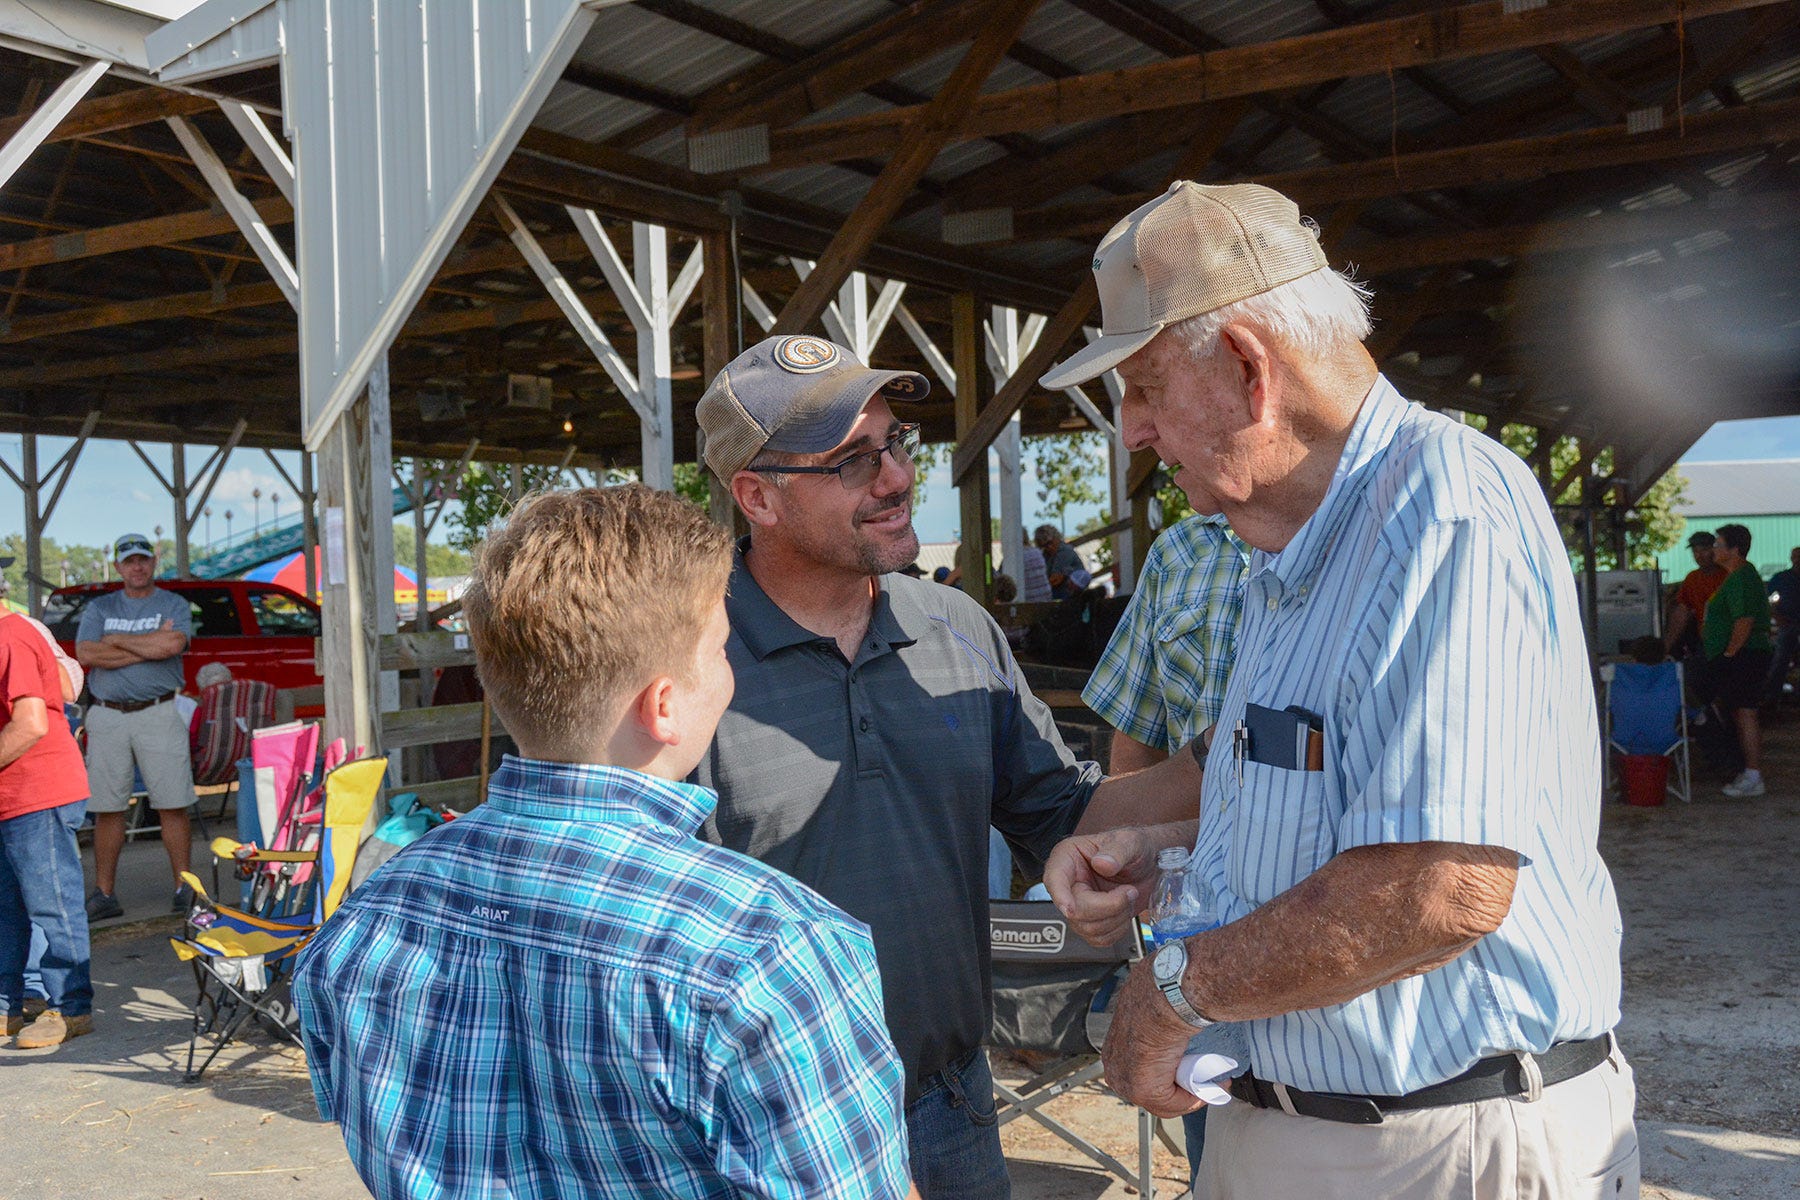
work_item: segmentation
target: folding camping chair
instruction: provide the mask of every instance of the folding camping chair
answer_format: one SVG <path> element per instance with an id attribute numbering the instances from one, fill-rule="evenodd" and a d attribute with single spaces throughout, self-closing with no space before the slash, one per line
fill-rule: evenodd
<path id="1" fill-rule="evenodd" d="M 316 930 L 334 912 L 348 890 L 352 868 L 365 825 L 385 776 L 387 759 L 377 756 L 348 762 L 327 773 L 322 784 L 322 817 L 315 849 L 269 850 L 219 837 L 211 844 L 214 854 L 252 870 L 300 864 L 312 870 L 304 884 L 309 902 L 305 916 L 259 914 L 223 905 L 210 898 L 192 871 L 181 876 L 197 895 L 183 936 L 170 939 L 177 956 L 191 964 L 198 989 L 185 1075 L 196 1081 L 247 1021 L 256 1020 L 274 1036 L 299 1044 L 288 988 L 294 959 Z M 289 890 L 268 897 L 269 908 L 294 907 L 296 892 Z M 196 1067 L 203 1040 L 211 1043 Z"/>
<path id="2" fill-rule="evenodd" d="M 1612 787 L 1613 753 L 1670 757 L 1673 768 L 1668 789 L 1684 802 L 1692 802 L 1689 738 L 1682 663 L 1671 660 L 1658 664 L 1622 663 L 1604 664 L 1600 671 L 1604 689 L 1604 785 Z"/>
<path id="3" fill-rule="evenodd" d="M 195 786 L 228 785 L 214 819 L 221 819 L 238 786 L 238 761 L 250 755 L 254 731 L 274 724 L 276 693 L 273 686 L 260 680 L 232 679 L 203 689 L 191 726 L 190 747 Z"/>
<path id="4" fill-rule="evenodd" d="M 1136 930 L 1111 947 L 1094 948 L 1071 929 L 1052 901 L 990 901 L 990 938 L 994 1016 L 989 1045 L 1004 1050 L 1054 1056 L 1019 1088 L 995 1081 L 998 1125 L 1028 1116 L 1149 1199 L 1154 1200 L 1151 1147 L 1159 1126 L 1152 1114 L 1138 1110 L 1138 1163 L 1136 1172 L 1043 1109 L 1047 1103 L 1074 1089 L 1099 1080 L 1103 1072 L 1099 1054 L 1110 1019 L 1110 1004 L 1131 963 L 1143 956 L 1143 944 Z"/>

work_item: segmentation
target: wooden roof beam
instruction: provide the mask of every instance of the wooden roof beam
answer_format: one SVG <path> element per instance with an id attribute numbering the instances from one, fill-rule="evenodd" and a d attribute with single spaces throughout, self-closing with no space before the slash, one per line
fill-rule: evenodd
<path id="1" fill-rule="evenodd" d="M 690 135 L 763 123 L 775 127 L 789 124 L 868 88 L 872 81 L 884 80 L 956 43 L 986 16 L 985 0 L 920 0 L 770 73 L 731 79 L 705 91 L 693 104 L 694 115 L 688 126 Z"/>
<path id="2" fill-rule="evenodd" d="M 156 246 L 179 246 L 194 239 L 237 233 L 237 227 L 230 215 L 218 209 L 205 209 L 165 215 L 92 230 L 78 230 L 53 236 L 0 244 L 0 272 Z M 294 215 L 286 199 L 275 197 L 254 202 L 252 206 L 264 222 L 271 225 L 290 223 Z"/>
<path id="3" fill-rule="evenodd" d="M 1621 33 L 1682 19 L 1689 22 L 1712 15 L 1763 7 L 1782 0 L 1570 0 L 1561 4 L 1509 15 L 1491 1 L 1240 47 L 1230 47 L 1133 68 L 1091 74 L 980 96 L 956 136 L 962 140 L 1038 130 L 1131 113 L 1188 106 L 1200 101 L 1280 91 L 1379 72 Z M 894 153 L 917 109 L 902 109 L 772 132 L 769 170 Z"/>
<path id="4" fill-rule="evenodd" d="M 1304 207 L 1448 188 L 1534 181 L 1554 175 L 1728 152 L 1800 138 L 1800 100 L 1793 99 L 1703 114 L 1687 120 L 1685 133 L 1673 127 L 1635 135 L 1618 126 L 1367 160 L 1362 162 L 1258 176 L 1255 180 L 1288 195 Z M 1014 239 L 1024 241 L 1091 236 L 1106 231 L 1122 214 L 1154 197 L 1151 192 L 1106 201 L 1017 213 L 1014 217 Z"/>
<path id="5" fill-rule="evenodd" d="M 778 335 L 799 333 L 817 319 L 831 297 L 898 210 L 945 144 L 952 140 L 980 88 L 1041 0 L 990 0 L 985 21 L 944 86 L 908 125 L 903 149 L 895 155 L 844 222 L 813 269 L 781 311 L 770 333 Z"/>
<path id="6" fill-rule="evenodd" d="M 73 107 L 44 140 L 44 144 L 89 138 L 158 121 L 168 116 L 190 115 L 211 110 L 216 103 L 212 98 L 156 87 L 144 87 L 84 100 Z M 0 143 L 7 141 L 30 117 L 26 115 L 0 118 Z"/>

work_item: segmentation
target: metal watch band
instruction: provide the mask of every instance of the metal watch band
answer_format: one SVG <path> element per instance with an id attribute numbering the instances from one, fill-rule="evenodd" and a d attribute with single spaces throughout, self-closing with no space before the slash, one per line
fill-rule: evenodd
<path id="1" fill-rule="evenodd" d="M 1182 992 L 1179 979 L 1157 985 L 1168 1000 L 1176 1015 L 1186 1023 L 1197 1028 L 1204 1028 L 1215 1023 L 1201 1014 L 1191 1004 Z"/>

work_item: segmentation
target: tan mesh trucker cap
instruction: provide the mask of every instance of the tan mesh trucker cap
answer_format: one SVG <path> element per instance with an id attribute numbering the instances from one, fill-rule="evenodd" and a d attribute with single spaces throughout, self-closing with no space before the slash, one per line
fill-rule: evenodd
<path id="1" fill-rule="evenodd" d="M 1167 326 L 1270 290 L 1328 265 L 1315 231 L 1302 222 L 1295 203 L 1274 190 L 1256 184 L 1208 185 L 1178 180 L 1167 192 L 1133 211 L 1110 230 L 1100 243 L 1092 264 L 1102 308 L 1102 336 L 1040 378 L 1045 388 L 1060 389 L 1095 378 L 1142 348 Z"/>
<path id="2" fill-rule="evenodd" d="M 863 365 L 851 350 L 811 334 L 768 338 L 741 353 L 711 382 L 695 409 L 698 423 L 705 436 L 705 460 L 717 476 L 726 483 L 765 449 L 795 453 L 819 453 L 840 445 L 869 401 L 878 393 L 892 401 L 921 401 L 929 394 L 929 382 L 919 373 L 899 370 L 875 370 Z"/>

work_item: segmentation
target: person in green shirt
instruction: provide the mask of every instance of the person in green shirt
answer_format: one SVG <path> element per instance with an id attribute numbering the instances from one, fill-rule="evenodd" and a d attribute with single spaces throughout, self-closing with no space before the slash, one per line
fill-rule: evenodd
<path id="1" fill-rule="evenodd" d="M 1746 560 L 1751 547 L 1751 532 L 1742 524 L 1727 524 L 1716 530 L 1715 561 L 1730 573 L 1707 602 L 1702 625 L 1702 641 L 1707 660 L 1711 698 L 1721 712 L 1732 714 L 1745 769 L 1721 790 L 1734 799 L 1765 795 L 1765 785 L 1760 772 L 1761 735 L 1758 707 L 1772 655 L 1771 618 L 1766 588 L 1757 569 Z"/>

